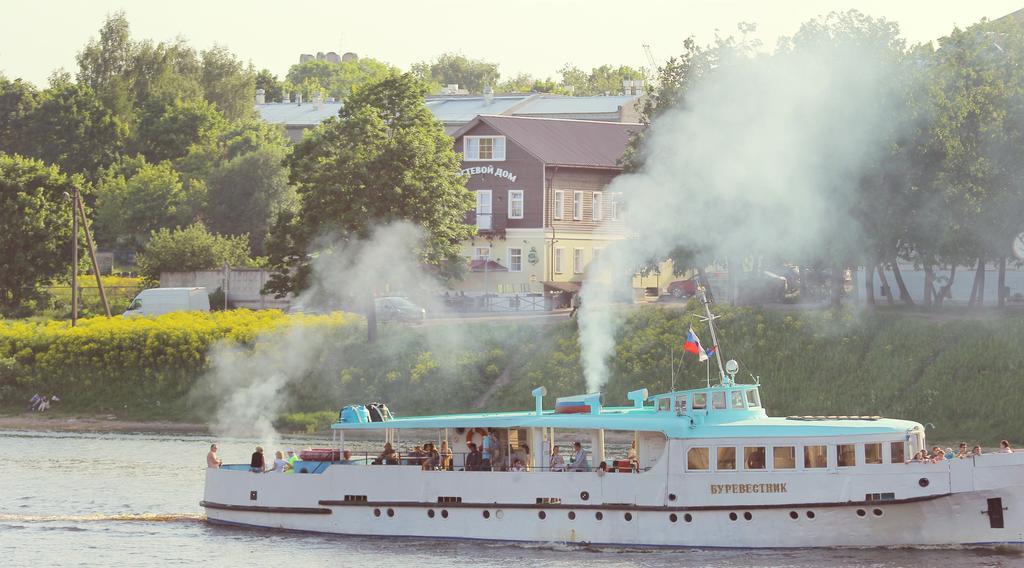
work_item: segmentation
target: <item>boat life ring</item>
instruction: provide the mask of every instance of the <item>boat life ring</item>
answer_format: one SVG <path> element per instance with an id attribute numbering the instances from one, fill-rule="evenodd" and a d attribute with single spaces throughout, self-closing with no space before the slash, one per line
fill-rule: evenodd
<path id="1" fill-rule="evenodd" d="M 465 441 L 467 445 L 471 442 L 476 443 L 477 446 L 481 446 L 483 437 L 487 436 L 486 430 L 479 428 L 471 428 L 466 431 L 465 437 Z M 478 433 L 480 437 L 480 441 L 475 440 Z"/>

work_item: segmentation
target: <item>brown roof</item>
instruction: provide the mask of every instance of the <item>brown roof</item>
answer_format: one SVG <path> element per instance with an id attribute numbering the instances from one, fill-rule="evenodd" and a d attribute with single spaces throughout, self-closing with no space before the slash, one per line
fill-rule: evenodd
<path id="1" fill-rule="evenodd" d="M 488 124 L 546 164 L 597 167 L 619 167 L 618 161 L 624 152 L 631 132 L 644 128 L 641 124 L 559 119 L 486 115 L 480 115 L 453 135 L 459 137 L 481 122 Z"/>

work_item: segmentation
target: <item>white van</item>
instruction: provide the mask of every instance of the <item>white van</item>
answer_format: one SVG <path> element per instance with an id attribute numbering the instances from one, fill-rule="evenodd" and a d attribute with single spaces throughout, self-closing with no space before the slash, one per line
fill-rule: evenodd
<path id="1" fill-rule="evenodd" d="M 209 297 L 205 287 L 191 287 L 189 288 L 154 288 L 144 290 L 137 295 L 123 315 L 127 317 L 152 316 L 178 311 L 210 311 Z"/>

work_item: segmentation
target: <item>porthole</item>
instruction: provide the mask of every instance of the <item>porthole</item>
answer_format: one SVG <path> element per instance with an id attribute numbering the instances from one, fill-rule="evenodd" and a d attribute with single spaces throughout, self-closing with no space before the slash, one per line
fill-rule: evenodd
<path id="1" fill-rule="evenodd" d="M 374 509 L 373 513 L 375 517 L 380 517 L 381 515 L 381 511 L 379 508 L 375 508 L 377 509 Z"/>
<path id="2" fill-rule="evenodd" d="M 743 515 L 745 520 L 750 521 L 752 520 L 752 514 L 749 512 L 744 512 L 744 514 Z"/>
<path id="3" fill-rule="evenodd" d="M 670 522 L 675 523 L 679 520 L 678 519 L 677 514 L 673 513 L 669 515 L 669 518 Z"/>
<path id="4" fill-rule="evenodd" d="M 581 491 L 580 496 L 581 500 L 585 501 L 589 500 L 589 492 L 587 491 Z"/>
<path id="5" fill-rule="evenodd" d="M 603 519 L 603 513 L 599 511 L 595 513 L 595 519 L 599 521 Z"/>
<path id="6" fill-rule="evenodd" d="M 389 508 L 388 510 L 387 508 L 387 516 L 390 517 L 394 517 L 395 513 L 394 509 Z"/>
<path id="7" fill-rule="evenodd" d="M 863 509 L 857 509 L 856 514 L 860 517 L 865 517 L 866 515 L 866 511 Z"/>
<path id="8" fill-rule="evenodd" d="M 674 493 L 670 493 L 668 496 L 669 500 L 671 501 L 675 501 L 677 497 Z"/>
<path id="9" fill-rule="evenodd" d="M 881 517 L 883 515 L 883 511 L 881 509 L 875 508 L 872 512 L 874 516 L 879 517 Z"/>
<path id="10" fill-rule="evenodd" d="M 539 519 L 543 520 L 544 519 L 546 518 L 546 514 L 545 511 L 539 511 L 538 514 Z"/>
<path id="11" fill-rule="evenodd" d="M 736 513 L 734 512 L 730 512 L 729 517 L 731 521 L 736 521 L 737 519 L 738 518 Z"/>
<path id="12" fill-rule="evenodd" d="M 482 513 L 483 518 L 485 519 L 489 519 L 490 517 L 490 511 L 486 510 L 485 509 Z"/>
<path id="13" fill-rule="evenodd" d="M 812 519 L 816 518 L 815 517 L 815 513 L 812 511 L 807 511 L 806 514 L 807 518 Z"/>
<path id="14" fill-rule="evenodd" d="M 432 509 L 428 509 L 427 514 L 428 517 L 430 518 L 434 518 L 435 516 L 435 511 Z"/>
<path id="15" fill-rule="evenodd" d="M 627 512 L 624 514 L 624 518 L 627 522 L 632 520 L 633 517 L 631 513 L 629 512 Z"/>
<path id="16" fill-rule="evenodd" d="M 926 487 L 929 485 L 930 481 L 926 478 L 920 478 L 918 484 L 922 487 Z"/>
<path id="17" fill-rule="evenodd" d="M 442 518 L 447 519 L 449 515 L 447 510 L 442 509 L 441 514 Z"/>
<path id="18" fill-rule="evenodd" d="M 795 519 L 794 520 L 798 519 L 799 516 L 797 512 L 795 511 L 790 511 L 789 515 L 791 519 Z"/>
<path id="19" fill-rule="evenodd" d="M 688 523 L 692 522 L 693 518 L 691 514 L 687 513 L 685 514 L 684 515 L 684 521 Z"/>
<path id="20" fill-rule="evenodd" d="M 575 520 L 576 516 L 575 512 L 571 511 L 568 514 L 568 519 L 571 520 Z"/>
<path id="21" fill-rule="evenodd" d="M 499 509 L 495 513 L 495 517 L 499 520 L 503 519 L 503 511 Z"/>

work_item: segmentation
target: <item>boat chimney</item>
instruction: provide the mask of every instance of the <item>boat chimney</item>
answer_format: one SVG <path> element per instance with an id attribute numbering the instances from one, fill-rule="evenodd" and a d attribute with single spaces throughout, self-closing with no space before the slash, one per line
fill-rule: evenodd
<path id="1" fill-rule="evenodd" d="M 543 409 L 543 397 L 547 394 L 547 390 L 545 386 L 540 386 L 532 391 L 532 395 L 534 396 L 535 400 L 535 406 L 536 414 L 541 416 Z"/>
<path id="2" fill-rule="evenodd" d="M 631 391 L 627 393 L 627 399 L 633 401 L 635 408 L 643 408 L 644 404 L 648 397 L 649 393 L 647 388 Z"/>

